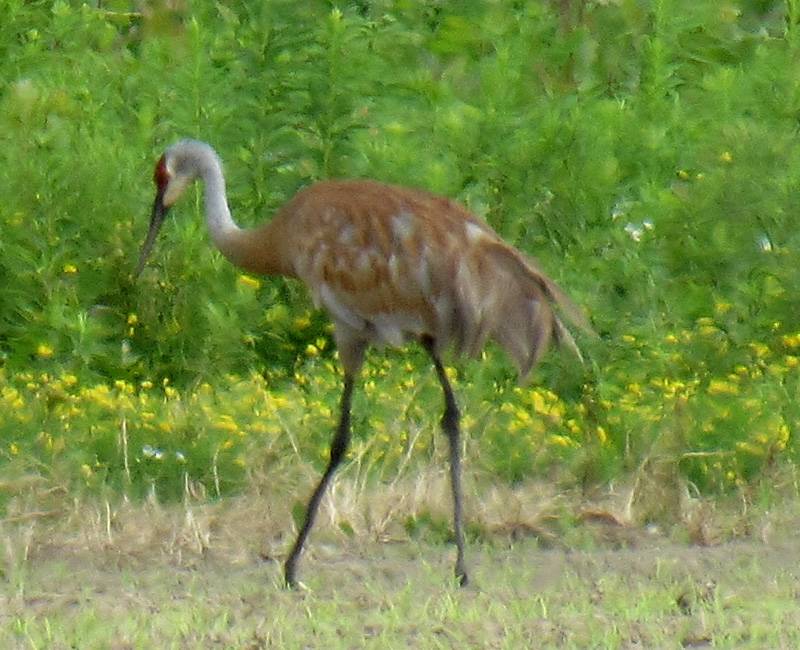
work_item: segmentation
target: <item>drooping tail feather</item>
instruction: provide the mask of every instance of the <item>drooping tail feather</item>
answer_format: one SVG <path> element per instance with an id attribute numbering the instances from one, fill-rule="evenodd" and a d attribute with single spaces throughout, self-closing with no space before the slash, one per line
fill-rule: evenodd
<path id="1" fill-rule="evenodd" d="M 471 286 L 469 292 L 461 291 L 462 314 L 469 313 L 468 320 L 475 324 L 464 341 L 465 352 L 476 354 L 488 338 L 492 338 L 504 348 L 518 367 L 521 379 L 527 375 L 547 349 L 551 340 L 570 349 L 583 362 L 583 358 L 571 333 L 559 316 L 560 313 L 572 324 L 585 332 L 593 334 L 593 330 L 584 314 L 551 279 L 538 269 L 533 262 L 502 242 L 483 242 L 481 261 L 471 264 Z"/>

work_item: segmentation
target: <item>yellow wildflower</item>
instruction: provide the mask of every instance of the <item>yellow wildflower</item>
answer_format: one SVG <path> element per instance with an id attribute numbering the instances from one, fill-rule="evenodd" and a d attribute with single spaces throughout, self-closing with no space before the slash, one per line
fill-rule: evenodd
<path id="1" fill-rule="evenodd" d="M 738 386 L 728 381 L 714 379 L 709 382 L 708 393 L 712 395 L 734 395 L 739 393 L 739 389 Z"/>
<path id="2" fill-rule="evenodd" d="M 719 161 L 726 163 L 731 163 L 733 159 L 733 157 L 730 151 L 726 150 L 721 153 L 719 157 Z"/>
<path id="3" fill-rule="evenodd" d="M 746 441 L 740 441 L 735 444 L 737 450 L 757 456 L 764 456 L 764 450 L 756 445 L 750 442 Z"/>
<path id="4" fill-rule="evenodd" d="M 748 345 L 757 358 L 763 358 L 769 355 L 770 350 L 769 350 L 768 346 L 760 342 L 752 342 Z"/>
<path id="5" fill-rule="evenodd" d="M 569 437 L 557 434 L 550 434 L 548 437 L 549 442 L 557 446 L 566 447 L 578 447 L 577 443 Z"/>
<path id="6" fill-rule="evenodd" d="M 250 289 L 257 290 L 261 287 L 261 281 L 258 279 L 245 274 L 240 274 L 238 277 L 238 283 L 245 287 Z"/>
<path id="7" fill-rule="evenodd" d="M 277 395 L 267 394 L 266 397 L 270 406 L 277 410 L 286 409 L 290 404 L 289 398 L 284 395 Z"/>
<path id="8" fill-rule="evenodd" d="M 543 395 L 537 390 L 533 390 L 531 394 L 531 400 L 534 410 L 538 413 L 542 414 L 546 414 L 547 409 Z"/>
<path id="9" fill-rule="evenodd" d="M 2 393 L 3 400 L 13 409 L 21 409 L 25 404 L 18 390 L 11 387 L 3 387 L 1 395 Z"/>
<path id="10" fill-rule="evenodd" d="M 105 408 L 109 409 L 114 408 L 115 404 L 110 394 L 110 389 L 105 384 L 99 384 L 90 388 L 86 388 L 81 391 L 82 396 Z"/>
<path id="11" fill-rule="evenodd" d="M 62 270 L 64 274 L 76 274 L 78 269 L 77 268 L 74 264 L 70 264 L 68 263 L 63 266 Z"/>
<path id="12" fill-rule="evenodd" d="M 529 412 L 522 408 L 515 408 L 514 413 L 516 421 L 523 425 L 527 425 L 531 423 L 532 418 Z"/>
<path id="13" fill-rule="evenodd" d="M 800 333 L 797 333 L 789 335 L 783 335 L 782 340 L 783 345 L 787 347 L 792 349 L 800 347 Z"/>
<path id="14" fill-rule="evenodd" d="M 48 359 L 54 356 L 54 352 L 53 348 L 46 344 L 43 343 L 38 345 L 37 350 L 37 356 L 43 359 Z"/>
<path id="15" fill-rule="evenodd" d="M 789 432 L 789 428 L 787 424 L 783 423 L 778 426 L 776 445 L 777 448 L 782 451 L 785 450 L 788 444 L 790 435 Z"/>
<path id="16" fill-rule="evenodd" d="M 295 318 L 293 324 L 295 329 L 300 330 L 308 328 L 311 324 L 311 318 L 307 315 L 306 315 Z"/>
<path id="17" fill-rule="evenodd" d="M 219 417 L 214 423 L 217 428 L 233 433 L 237 432 L 239 428 L 230 415 L 225 414 Z"/>

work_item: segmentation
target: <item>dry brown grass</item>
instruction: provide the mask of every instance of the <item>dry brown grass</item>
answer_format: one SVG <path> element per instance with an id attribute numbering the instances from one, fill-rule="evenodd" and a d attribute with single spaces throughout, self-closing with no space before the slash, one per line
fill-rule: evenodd
<path id="1" fill-rule="evenodd" d="M 254 478 L 248 493 L 212 501 L 188 486 L 182 503 L 163 504 L 154 496 L 137 503 L 118 495 L 102 496 L 95 494 L 77 496 L 30 473 L 0 485 L 4 493 L 13 495 L 0 525 L 3 564 L 8 567 L 54 553 L 100 553 L 137 558 L 167 558 L 181 565 L 203 557 L 218 557 L 235 564 L 249 563 L 255 558 L 281 560 L 296 532 L 291 510 L 302 507 L 317 477 L 316 471 L 307 466 Z M 635 546 L 657 537 L 705 546 L 743 538 L 767 541 L 786 519 L 796 515 L 796 477 L 793 470 L 777 470 L 769 482 L 777 498 L 779 491 L 792 496 L 777 510 L 757 506 L 758 488 L 751 488 L 734 497 L 716 500 L 692 495 L 684 481 L 668 482 L 645 463 L 627 481 L 593 493 L 590 499 L 576 490 L 560 491 L 556 484 L 530 481 L 518 486 L 500 485 L 476 473 L 467 472 L 464 483 L 467 520 L 471 529 L 489 543 L 512 543 L 522 538 L 535 537 L 542 546 L 578 547 Z M 400 542 L 409 540 L 408 522 L 423 517 L 449 527 L 451 509 L 448 476 L 445 463 L 438 459 L 417 471 L 408 470 L 388 481 L 376 483 L 361 476 L 353 464 L 337 475 L 321 509 L 309 550 L 329 544 L 363 544 Z"/>
<path id="2" fill-rule="evenodd" d="M 609 647 L 675 647 L 675 640 L 687 646 L 796 647 L 797 550 L 792 535 L 800 519 L 792 471 L 770 477 L 774 500 L 770 508 L 754 491 L 716 502 L 688 495 L 676 501 L 681 508 L 661 522 L 638 523 L 642 476 L 587 496 L 544 482 L 502 487 L 476 472 L 467 472 L 465 484 L 470 526 L 478 529 L 481 541 L 471 541 L 467 554 L 475 578 L 473 587 L 459 591 L 450 584 L 452 554 L 437 528 L 410 536 L 405 525 L 407 518 L 431 519 L 448 528 L 451 515 L 446 467 L 438 461 L 380 484 L 364 480 L 353 464 L 338 476 L 326 501 L 300 571 L 311 590 L 291 593 L 281 589 L 280 563 L 295 533 L 291 512 L 309 493 L 318 473 L 303 466 L 253 480 L 248 494 L 211 501 L 189 485 L 182 503 L 163 504 L 153 497 L 141 502 L 94 494 L 77 497 L 31 474 L 5 481 L 3 491 L 14 495 L 0 524 L 0 645 L 4 647 L 360 647 L 369 638 L 379 647 L 586 647 L 600 644 Z M 658 498 L 658 490 L 648 489 L 649 498 Z"/>

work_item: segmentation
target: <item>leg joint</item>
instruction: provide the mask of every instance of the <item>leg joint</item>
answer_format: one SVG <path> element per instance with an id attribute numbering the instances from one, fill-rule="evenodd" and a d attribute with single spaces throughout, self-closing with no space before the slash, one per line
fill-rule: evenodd
<path id="1" fill-rule="evenodd" d="M 444 430 L 449 436 L 453 433 L 457 434 L 459 425 L 460 413 L 458 408 L 454 401 L 450 401 L 448 400 L 445 406 L 445 409 L 441 421 L 441 425 Z"/>

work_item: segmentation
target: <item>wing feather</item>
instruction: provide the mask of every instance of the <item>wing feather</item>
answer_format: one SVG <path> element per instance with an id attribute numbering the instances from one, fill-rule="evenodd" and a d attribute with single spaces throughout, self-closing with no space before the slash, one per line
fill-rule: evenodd
<path id="1" fill-rule="evenodd" d="M 535 263 L 501 240 L 490 227 L 455 202 L 423 192 L 368 181 L 322 182 L 297 195 L 287 207 L 294 235 L 287 239 L 294 272 L 310 286 L 317 302 L 328 310 L 336 325 L 348 328 L 351 339 L 396 345 L 409 337 L 432 336 L 438 349 L 451 346 L 459 352 L 476 355 L 491 337 L 509 353 L 524 377 L 554 339 L 580 355 L 577 345 L 557 312 L 582 330 L 592 331 L 584 314 Z"/>

